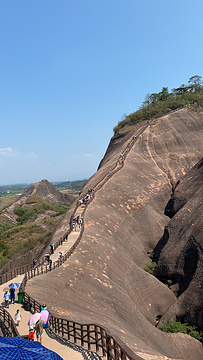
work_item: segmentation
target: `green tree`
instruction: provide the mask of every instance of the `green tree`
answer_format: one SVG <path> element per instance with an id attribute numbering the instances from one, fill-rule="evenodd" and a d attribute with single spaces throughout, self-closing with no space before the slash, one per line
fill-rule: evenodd
<path id="1" fill-rule="evenodd" d="M 161 92 L 159 94 L 159 100 L 164 101 L 162 100 L 166 100 L 169 94 L 168 91 L 168 87 L 163 87 Z"/>
<path id="2" fill-rule="evenodd" d="M 180 87 L 172 89 L 173 94 L 177 96 L 177 95 L 181 95 L 187 92 L 188 90 L 188 86 L 187 86 L 184 84 L 183 83 Z"/>
<path id="3" fill-rule="evenodd" d="M 155 93 L 152 93 L 150 96 L 150 103 L 154 104 L 156 102 L 159 100 L 159 94 Z"/>
<path id="4" fill-rule="evenodd" d="M 202 77 L 197 75 L 190 77 L 190 80 L 189 78 L 188 84 L 190 84 L 190 87 L 191 91 L 199 91 L 201 88 L 203 83 L 202 81 Z"/>

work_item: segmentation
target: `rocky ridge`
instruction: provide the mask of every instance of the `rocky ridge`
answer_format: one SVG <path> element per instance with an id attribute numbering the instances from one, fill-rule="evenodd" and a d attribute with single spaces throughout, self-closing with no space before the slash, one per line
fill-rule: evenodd
<path id="1" fill-rule="evenodd" d="M 94 199 L 89 205 L 85 213 L 85 228 L 81 242 L 69 260 L 60 268 L 52 272 L 29 281 L 26 291 L 38 301 L 47 303 L 57 315 L 83 323 L 98 323 L 110 329 L 111 333 L 118 337 L 130 347 L 133 351 L 144 359 L 163 359 L 200 360 L 203 356 L 201 343 L 188 336 L 181 334 L 165 334 L 156 327 L 158 315 L 164 319 L 165 314 L 178 303 L 178 299 L 169 288 L 153 276 L 144 271 L 145 264 L 150 262 L 148 254 L 152 252 L 163 235 L 165 227 L 168 223 L 168 218 L 164 214 L 166 204 L 175 185 L 202 157 L 203 145 L 202 141 L 203 129 L 202 125 L 203 113 L 183 109 L 155 120 L 147 128 L 137 139 L 125 160 L 123 168 L 110 178 L 101 189 L 96 192 Z M 113 141 L 99 169 L 90 179 L 84 189 L 83 193 L 96 184 L 112 169 L 120 154 L 127 147 L 129 140 L 136 131 L 132 131 L 126 134 L 120 143 L 118 138 L 115 150 Z M 69 221 L 72 207 L 60 226 Z"/>

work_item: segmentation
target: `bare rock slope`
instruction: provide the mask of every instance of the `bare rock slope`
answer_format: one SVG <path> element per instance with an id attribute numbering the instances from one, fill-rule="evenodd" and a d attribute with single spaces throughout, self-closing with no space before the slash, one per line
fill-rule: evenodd
<path id="1" fill-rule="evenodd" d="M 72 256 L 64 265 L 48 274 L 37 277 L 29 281 L 26 289 L 28 293 L 40 302 L 47 302 L 48 307 L 58 315 L 80 322 L 89 323 L 98 323 L 108 328 L 113 335 L 117 336 L 123 341 L 139 356 L 144 359 L 163 359 L 200 360 L 203 355 L 201 343 L 190 337 L 182 334 L 165 334 L 155 327 L 157 316 L 162 316 L 177 303 L 177 299 L 169 288 L 153 276 L 143 270 L 145 265 L 150 261 L 148 255 L 155 247 L 157 243 L 162 236 L 169 219 L 164 214 L 165 207 L 175 183 L 201 158 L 203 147 L 202 139 L 203 131 L 202 124 L 203 114 L 183 109 L 158 119 L 151 123 L 141 135 L 137 137 L 134 145 L 128 154 L 123 167 L 108 180 L 95 194 L 93 201 L 89 204 L 85 213 L 85 228 L 82 239 Z M 125 135 L 121 142 L 117 139 L 115 149 L 113 141 L 97 173 L 92 177 L 84 188 L 83 193 L 90 187 L 95 186 L 115 165 L 120 153 L 128 146 L 129 139 L 139 131 L 135 129 Z M 67 224 L 71 214 L 71 209 L 66 218 Z"/>

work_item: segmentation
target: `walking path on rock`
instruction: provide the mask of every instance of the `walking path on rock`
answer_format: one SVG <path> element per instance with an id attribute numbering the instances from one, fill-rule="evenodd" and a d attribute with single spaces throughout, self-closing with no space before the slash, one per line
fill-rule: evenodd
<path id="1" fill-rule="evenodd" d="M 84 358 L 81 353 L 72 349 L 71 348 L 61 344 L 57 341 L 49 337 L 44 330 L 42 340 L 42 344 L 47 348 L 55 352 L 59 355 L 65 360 L 69 359 L 72 360 L 84 360 Z M 22 336 L 28 335 L 29 331 L 28 322 L 29 319 L 32 314 L 31 312 L 24 310 L 24 309 L 21 304 L 17 303 L 13 304 L 9 304 L 9 309 L 6 309 L 11 315 L 13 319 L 15 318 L 15 314 L 17 309 L 19 309 L 22 316 L 22 320 L 20 321 L 20 325 L 21 326 L 17 327 L 20 334 Z M 4 283 L 4 284 L 0 286 L 0 290 L 2 294 L 4 293 L 3 289 L 7 287 L 11 282 L 10 280 L 8 283 Z M 12 282 L 18 283 L 23 279 L 23 275 L 19 276 L 12 280 Z M 0 304 L 4 306 L 4 301 Z"/>
<path id="2" fill-rule="evenodd" d="M 63 252 L 62 253 L 63 256 L 74 244 L 78 238 L 81 230 L 77 224 L 76 232 L 75 229 L 72 229 L 72 230 L 68 237 L 69 238 L 65 241 L 63 241 L 62 245 L 59 245 L 52 255 L 51 253 L 51 258 L 52 262 L 57 261 L 59 258 L 59 252 Z M 77 208 L 77 209 L 74 216 L 81 216 L 84 210 L 85 210 L 85 206 L 82 205 Z"/>
<path id="3" fill-rule="evenodd" d="M 101 359 L 101 357 L 97 354 L 86 350 L 79 346 L 69 342 L 69 346 L 64 345 L 57 341 L 53 338 L 48 336 L 48 330 L 44 330 L 43 335 L 42 341 L 43 345 L 49 349 L 54 351 L 58 354 L 65 360 L 79 360 L 83 359 L 88 360 Z M 59 252 L 61 252 L 64 256 L 68 251 L 74 244 L 78 238 L 81 230 L 78 224 L 76 230 L 72 228 L 67 240 L 62 242 L 51 256 L 52 264 L 59 259 Z M 32 314 L 31 312 L 24 310 L 21 304 L 16 303 L 14 304 L 10 304 L 8 311 L 11 315 L 14 320 L 15 314 L 17 309 L 19 309 L 22 316 L 22 319 L 18 328 L 18 330 L 21 336 L 28 335 L 28 326 L 27 324 L 29 319 Z M 95 191 L 102 187 L 115 172 L 122 168 L 123 162 L 126 156 L 130 149 L 134 145 L 137 136 L 134 136 L 124 151 L 124 157 L 122 154 L 122 160 L 120 163 L 120 157 L 118 162 L 111 172 L 105 175 L 96 186 Z M 4 293 L 3 289 L 7 287 L 12 282 L 16 282 L 18 283 L 22 281 L 25 274 L 23 274 L 5 283 L 0 286 L 0 292 Z M 74 217 L 81 216 L 86 209 L 87 205 L 79 205 L 76 209 Z M 137 135 L 140 135 L 145 129 L 147 126 L 146 124 L 139 132 Z M 2 306 L 4 303 L 2 301 Z"/>
<path id="4" fill-rule="evenodd" d="M 51 350 L 55 352 L 59 355 L 65 360 L 97 360 L 102 359 L 98 355 L 90 351 L 88 351 L 79 346 L 72 343 L 68 341 L 63 341 L 64 345 L 63 346 L 62 341 L 58 341 L 54 338 L 55 336 L 50 337 L 48 335 L 50 331 L 44 329 L 43 334 L 42 341 L 42 345 Z M 22 318 L 20 322 L 20 326 L 17 328 L 21 336 L 25 336 L 28 335 L 29 329 L 28 325 L 28 321 L 30 317 L 33 313 L 24 309 L 21 304 L 16 302 L 17 303 L 9 305 L 9 309 L 5 309 L 9 312 L 13 319 L 15 318 L 15 314 L 17 309 L 19 309 L 21 314 Z M 4 306 L 3 296 L 4 292 L 3 289 L 8 287 L 11 282 L 10 280 L 9 282 L 5 283 L 0 286 L 0 292 L 2 295 L 2 300 L 1 305 Z M 20 275 L 12 280 L 12 282 L 20 283 L 23 279 L 24 275 Z M 17 295 L 16 296 L 16 300 L 17 302 Z M 18 291 L 16 290 L 16 295 Z M 36 341 L 36 336 L 35 339 Z"/>

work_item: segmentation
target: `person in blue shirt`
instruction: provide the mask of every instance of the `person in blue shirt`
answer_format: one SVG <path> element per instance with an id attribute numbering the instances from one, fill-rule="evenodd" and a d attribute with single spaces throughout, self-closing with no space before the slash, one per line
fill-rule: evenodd
<path id="1" fill-rule="evenodd" d="M 9 308 L 9 293 L 6 289 L 6 292 L 4 293 L 5 307 L 8 308 Z"/>

